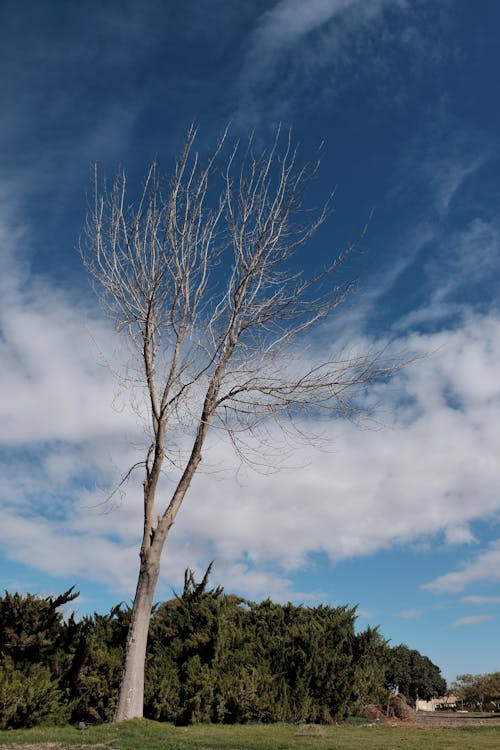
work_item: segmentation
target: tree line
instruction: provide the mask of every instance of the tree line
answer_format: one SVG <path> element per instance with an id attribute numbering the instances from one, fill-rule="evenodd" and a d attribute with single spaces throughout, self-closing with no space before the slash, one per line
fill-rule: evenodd
<path id="1" fill-rule="evenodd" d="M 209 570 L 199 583 L 187 570 L 182 594 L 156 606 L 152 612 L 146 660 L 144 713 L 147 718 L 184 724 L 199 722 L 329 722 L 360 713 L 366 704 L 384 705 L 389 687 L 398 685 L 401 692 L 418 690 L 419 696 L 442 694 L 447 687 L 438 667 L 427 658 L 403 645 L 391 648 L 376 627 L 356 631 L 356 608 L 320 606 L 309 607 L 275 603 L 268 599 L 257 604 L 208 586 Z M 38 723 L 111 720 L 114 714 L 131 609 L 119 603 L 107 614 L 94 614 L 77 621 L 74 615 L 64 616 L 65 610 L 78 595 L 71 589 L 58 596 L 41 598 L 30 594 L 6 593 L 0 600 L 0 728 L 31 726 Z"/>

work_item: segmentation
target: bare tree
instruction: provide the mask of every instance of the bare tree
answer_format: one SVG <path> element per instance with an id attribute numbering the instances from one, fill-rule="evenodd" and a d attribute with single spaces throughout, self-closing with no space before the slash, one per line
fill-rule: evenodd
<path id="1" fill-rule="evenodd" d="M 336 277 L 345 255 L 336 256 L 327 267 L 307 276 L 296 262 L 297 252 L 324 222 L 330 211 L 330 199 L 318 212 L 307 211 L 303 205 L 303 193 L 316 172 L 317 163 L 299 164 L 289 134 L 278 131 L 270 149 L 254 154 L 254 142 L 229 149 L 226 134 L 203 165 L 194 148 L 196 128 L 191 128 L 171 179 L 164 179 L 153 162 L 136 207 L 128 207 L 125 173 L 119 174 L 111 190 L 100 189 L 96 175 L 95 200 L 88 211 L 84 262 L 97 283 L 100 299 L 114 320 L 117 329 L 127 334 L 134 353 L 134 376 L 146 394 L 150 441 L 141 464 L 144 470 L 143 489 L 144 519 L 138 579 L 127 640 L 123 673 L 115 720 L 143 716 L 144 664 L 151 609 L 164 544 L 202 457 L 202 449 L 211 426 L 223 429 L 243 456 L 250 435 L 254 447 L 271 418 L 287 429 L 305 411 L 324 409 L 329 415 L 353 409 L 350 393 L 354 388 L 389 374 L 394 367 L 389 363 L 381 365 L 377 356 L 351 357 L 343 361 L 317 361 L 306 367 L 297 354 L 311 328 L 325 320 L 347 296 L 353 284 L 337 285 Z M 179 426 L 192 438 L 170 497 L 158 498 L 160 476 L 174 459 L 172 451 Z"/>

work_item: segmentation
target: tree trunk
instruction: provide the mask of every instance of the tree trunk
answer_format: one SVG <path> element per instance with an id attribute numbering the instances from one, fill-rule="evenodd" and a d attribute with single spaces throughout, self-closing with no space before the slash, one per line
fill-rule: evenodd
<path id="1" fill-rule="evenodd" d="M 123 670 L 117 706 L 115 712 L 114 721 L 143 717 L 145 659 L 149 627 L 154 593 L 160 570 L 160 558 L 161 552 L 150 548 L 146 554 L 142 556 L 138 581 L 127 638 Z"/>
<path id="2" fill-rule="evenodd" d="M 210 424 L 214 402 L 220 382 L 220 363 L 206 395 L 203 409 L 192 451 L 179 483 L 163 516 L 158 518 L 158 524 L 154 528 L 154 501 L 159 477 L 163 461 L 164 424 L 160 421 L 157 427 L 155 457 L 152 468 L 144 484 L 144 529 L 140 555 L 141 562 L 137 586 L 127 638 L 123 670 L 117 705 L 114 716 L 114 721 L 143 717 L 145 659 L 153 598 L 160 570 L 160 560 L 165 541 L 193 477 L 201 460 L 201 449 Z"/>

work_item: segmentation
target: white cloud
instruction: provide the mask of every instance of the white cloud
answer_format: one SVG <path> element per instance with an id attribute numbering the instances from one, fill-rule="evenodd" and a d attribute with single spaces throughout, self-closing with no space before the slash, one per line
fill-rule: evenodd
<path id="1" fill-rule="evenodd" d="M 480 582 L 491 582 L 495 583 L 500 582 L 500 540 L 496 540 L 490 544 L 488 549 L 480 553 L 474 558 L 468 562 L 459 570 L 444 574 L 433 581 L 426 584 L 424 587 L 434 592 L 458 592 L 462 591 L 470 585 Z"/>
<path id="2" fill-rule="evenodd" d="M 344 421 L 323 425 L 326 436 L 332 440 L 332 452 L 319 451 L 313 446 L 303 446 L 295 456 L 297 468 L 266 476 L 240 470 L 218 434 L 206 452 L 204 471 L 197 476 L 167 543 L 164 567 L 169 579 L 178 583 L 186 566 L 202 568 L 214 557 L 222 582 L 252 596 L 272 591 L 277 599 L 292 597 L 290 573 L 305 565 L 310 551 L 324 551 L 335 561 L 443 534 L 448 543 L 462 544 L 474 541 L 469 523 L 500 511 L 498 454 L 500 450 L 500 394 L 494 373 L 500 371 L 500 317 L 470 315 L 462 326 L 436 334 L 414 335 L 400 342 L 410 350 L 431 353 L 387 384 L 376 388 L 372 399 L 379 401 L 389 423 L 384 430 L 361 430 Z M 108 514 L 96 484 L 107 479 L 117 466 L 124 470 L 140 456 L 126 439 L 127 434 L 137 436 L 134 417 L 112 411 L 113 384 L 108 371 L 95 365 L 76 304 L 44 285 L 33 285 L 28 299 L 18 291 L 10 294 L 14 304 L 3 310 L 4 334 L 2 345 L 10 370 L 2 374 L 2 439 L 5 446 L 40 443 L 37 463 L 30 458 L 7 463 L 2 478 L 4 541 L 8 555 L 55 573 L 82 572 L 91 577 L 104 577 L 126 588 L 135 569 L 133 549 L 141 529 L 140 476 L 133 477 L 117 510 Z M 460 590 L 466 582 L 492 578 L 500 560 L 495 547 L 462 572 L 442 577 L 428 587 L 434 590 Z M 43 522 L 37 525 L 32 519 L 42 510 Z M 161 496 L 168 497 L 169 485 L 166 481 Z"/>
<path id="3" fill-rule="evenodd" d="M 90 311 L 96 307 L 93 299 L 92 309 L 77 290 L 64 291 L 42 276 L 30 275 L 29 263 L 18 260 L 17 246 L 29 244 L 29 237 L 24 227 L 12 217 L 0 217 L 0 239 L 4 268 L 0 279 L 0 443 L 11 447 L 37 444 L 49 441 L 66 441 L 80 443 L 90 440 L 101 442 L 107 436 L 138 432 L 136 420 L 130 412 L 121 413 L 125 404 L 119 397 L 116 381 L 109 368 L 116 363 L 119 350 L 109 323 Z"/>
<path id="4" fill-rule="evenodd" d="M 497 369 L 500 355 L 500 319 L 479 318 L 469 320 L 467 326 L 444 333 L 413 338 L 408 346 L 435 353 L 413 367 L 388 387 L 377 392 L 388 413 L 395 412 L 393 425 L 379 431 L 359 430 L 351 424 L 335 423 L 327 430 L 335 448 L 330 454 L 303 447 L 299 453 L 303 468 L 269 476 L 240 476 L 239 484 L 228 476 L 217 481 L 200 474 L 178 520 L 176 533 L 198 543 L 201 550 L 208 549 L 212 558 L 230 562 L 245 553 L 258 569 L 276 565 L 289 572 L 306 563 L 310 550 L 325 550 L 333 560 L 370 553 L 399 544 L 443 533 L 448 543 L 471 543 L 473 539 L 468 524 L 500 510 L 498 454 L 500 446 L 496 428 L 500 407 L 497 387 L 489 377 Z M 221 444 L 212 458 L 223 460 Z M 482 346 L 476 346 L 482 335 L 486 338 Z M 449 395 L 453 392 L 461 407 Z"/>
<path id="5" fill-rule="evenodd" d="M 451 526 L 445 530 L 445 538 L 448 545 L 457 545 L 470 544 L 477 541 L 469 525 L 465 524 L 463 525 L 455 526 Z"/>
<path id="6" fill-rule="evenodd" d="M 39 518 L 17 516 L 8 512 L 1 512 L 0 539 L 5 553 L 13 560 L 30 564 L 39 570 L 52 575 L 63 575 L 76 578 L 80 576 L 102 582 L 115 591 L 132 592 L 135 586 L 138 564 L 138 553 L 136 545 L 127 547 L 118 543 L 80 532 L 72 534 L 67 525 Z"/>
<path id="7" fill-rule="evenodd" d="M 463 617 L 456 620 L 452 623 L 454 627 L 468 626 L 473 625 L 479 624 L 483 622 L 489 621 L 493 618 L 489 615 L 483 614 L 482 615 L 468 616 Z"/>
<path id="8" fill-rule="evenodd" d="M 469 595 L 461 597 L 460 601 L 464 603 L 473 605 L 482 606 L 488 604 L 500 604 L 500 596 L 492 596 L 472 595 Z"/>
<path id="9" fill-rule="evenodd" d="M 179 584 L 185 566 L 202 569 L 214 558 L 221 582 L 251 596 L 271 594 L 280 599 L 292 598 L 291 573 L 307 563 L 309 553 L 322 550 L 334 560 L 370 554 L 399 544 L 418 543 L 442 535 L 447 543 L 468 544 L 474 541 L 470 523 L 499 514 L 500 391 L 496 374 L 500 371 L 500 316 L 494 314 L 467 315 L 453 328 L 438 333 L 401 335 L 396 347 L 428 355 L 389 382 L 375 387 L 369 397 L 380 404 L 380 420 L 387 422 L 384 430 L 361 429 L 343 420 L 321 425 L 333 448 L 328 453 L 306 444 L 291 456 L 297 468 L 266 476 L 240 470 L 221 435 L 214 435 L 205 453 L 203 471 L 196 478 L 167 543 L 163 578 Z M 109 482 L 141 457 L 135 446 L 143 437 L 131 412 L 118 413 L 111 408 L 116 386 L 108 370 L 97 363 L 86 325 L 89 316 L 84 304 L 12 261 L 1 279 L 0 309 L 2 369 L 0 376 L 0 440 L 5 450 L 0 483 L 2 499 L 1 523 L 5 552 L 12 558 L 53 573 L 86 575 L 129 590 L 135 573 L 136 547 L 141 527 L 141 474 L 133 476 L 117 509 L 109 514 L 98 484 Z M 448 574 L 427 585 L 430 590 L 460 591 L 471 582 L 499 580 L 500 550 L 494 545 L 458 572 Z M 100 319 L 89 317 L 108 355 L 113 360 L 114 338 Z M 166 479 L 160 494 L 159 509 L 171 486 Z M 12 237 L 4 220 L 3 237 Z"/>

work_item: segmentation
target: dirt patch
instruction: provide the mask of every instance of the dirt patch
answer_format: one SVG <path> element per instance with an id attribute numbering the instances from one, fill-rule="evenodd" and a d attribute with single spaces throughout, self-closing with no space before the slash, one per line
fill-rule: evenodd
<path id="1" fill-rule="evenodd" d="M 444 714 L 439 712 L 433 713 L 415 713 L 414 711 L 413 715 L 403 719 L 395 717 L 382 716 L 366 726 L 375 726 L 395 728 L 428 729 L 442 730 L 467 727 L 500 727 L 500 714 L 482 714 L 462 713 Z"/>
<path id="2" fill-rule="evenodd" d="M 500 714 L 497 713 L 493 714 L 455 713 L 449 713 L 433 712 L 428 714 L 422 713 L 416 714 L 415 721 L 417 725 L 427 728 L 447 728 L 473 726 L 500 726 Z"/>

